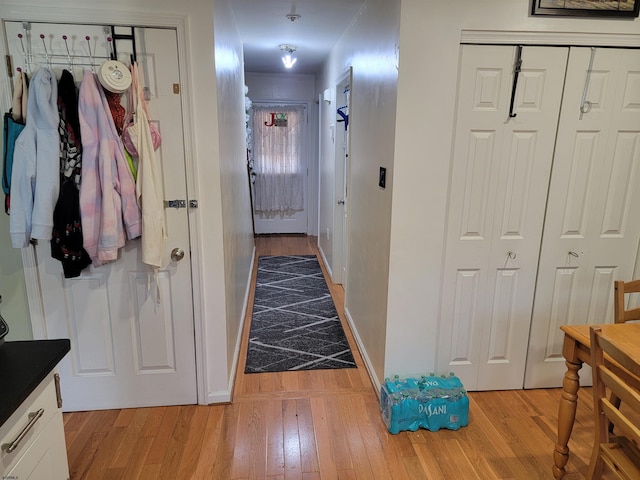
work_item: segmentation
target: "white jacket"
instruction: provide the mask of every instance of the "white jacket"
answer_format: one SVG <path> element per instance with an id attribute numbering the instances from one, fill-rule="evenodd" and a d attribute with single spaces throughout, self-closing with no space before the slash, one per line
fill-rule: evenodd
<path id="1" fill-rule="evenodd" d="M 52 71 L 46 68 L 40 68 L 31 79 L 27 107 L 27 123 L 16 142 L 14 155 L 11 185 L 10 231 L 13 248 L 28 247 L 30 238 L 50 241 L 53 227 L 53 211 L 59 195 L 59 136 L 58 132 L 59 116 L 57 105 L 57 81 Z"/>

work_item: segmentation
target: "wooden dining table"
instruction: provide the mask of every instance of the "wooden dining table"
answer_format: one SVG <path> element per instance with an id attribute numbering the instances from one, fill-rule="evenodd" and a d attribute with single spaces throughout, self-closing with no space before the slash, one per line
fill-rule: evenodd
<path id="1" fill-rule="evenodd" d="M 562 390 L 558 414 L 558 439 L 554 451 L 553 475 L 556 480 L 561 479 L 565 473 L 565 467 L 569 458 L 569 452 L 568 445 L 575 419 L 579 386 L 579 371 L 584 363 L 591 365 L 590 330 L 591 325 L 567 325 L 559 327 L 564 333 L 563 354 L 567 368 L 562 384 Z M 602 335 L 608 338 L 626 352 L 640 361 L 640 324 L 615 324 L 593 325 L 602 329 Z"/>

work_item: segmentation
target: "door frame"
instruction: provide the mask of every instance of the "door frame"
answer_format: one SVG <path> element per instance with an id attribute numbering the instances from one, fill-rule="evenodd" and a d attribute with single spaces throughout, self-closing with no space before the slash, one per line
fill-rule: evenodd
<path id="1" fill-rule="evenodd" d="M 333 250 L 332 281 L 337 284 L 346 285 L 347 280 L 349 219 L 349 204 L 348 197 L 350 173 L 350 164 L 343 153 L 346 142 L 346 157 L 350 154 L 350 128 L 347 128 L 346 135 L 340 130 L 342 141 L 338 141 L 338 124 L 336 120 L 334 149 L 335 168 L 334 189 L 336 198 L 333 206 L 334 212 L 333 216 L 334 220 Z M 339 76 L 335 83 L 335 99 L 339 97 L 339 88 L 346 80 L 349 85 L 349 121 L 351 121 L 351 96 L 353 88 L 353 68 L 351 67 Z M 341 196 L 344 202 L 341 207 L 337 202 Z M 337 100 L 334 110 L 338 109 Z"/>
<path id="2" fill-rule="evenodd" d="M 28 7 L 16 6 L 0 17 L 0 21 L 25 21 L 49 23 L 100 24 L 120 26 L 140 25 L 141 27 L 174 29 L 176 33 L 181 88 L 184 152 L 187 198 L 197 198 L 196 168 L 194 150 L 195 140 L 192 125 L 193 112 L 191 106 L 193 102 L 189 79 L 192 62 L 188 47 L 189 29 L 187 16 L 175 14 L 170 15 L 161 15 L 138 11 L 118 11 L 91 9 L 73 9 L 66 7 Z M 207 392 L 207 352 L 205 343 L 204 310 L 202 291 L 202 271 L 201 266 L 202 248 L 199 241 L 200 221 L 194 210 L 188 212 L 189 240 L 191 251 L 191 270 L 195 356 L 197 400 L 199 404 L 210 404 Z M 35 247 L 21 249 L 32 329 L 34 339 L 48 339 L 42 297 L 38 275 Z M 0 101 L 7 111 L 11 104 L 12 95 L 7 75 L 3 74 Z M 4 51 L 8 51 L 4 34 L 0 38 L 0 45 Z"/>

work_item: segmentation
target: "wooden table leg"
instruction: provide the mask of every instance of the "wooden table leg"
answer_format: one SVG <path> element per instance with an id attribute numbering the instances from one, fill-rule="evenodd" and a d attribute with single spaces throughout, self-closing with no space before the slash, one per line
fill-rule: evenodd
<path id="1" fill-rule="evenodd" d="M 567 371 L 564 377 L 562 387 L 563 389 L 559 405 L 558 420 L 558 439 L 554 451 L 554 460 L 553 473 L 554 479 L 559 480 L 565 475 L 565 466 L 568 462 L 569 454 L 568 444 L 574 423 L 577 407 L 577 402 L 579 386 L 579 376 L 578 372 L 582 366 L 582 362 L 574 363 L 566 360 Z"/>

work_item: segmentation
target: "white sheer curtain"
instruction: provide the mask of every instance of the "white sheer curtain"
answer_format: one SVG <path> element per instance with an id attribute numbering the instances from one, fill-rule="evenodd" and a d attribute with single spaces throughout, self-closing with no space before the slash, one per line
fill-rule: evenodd
<path id="1" fill-rule="evenodd" d="M 285 106 L 287 105 L 263 107 L 254 104 L 252 108 L 253 143 L 254 168 L 256 173 L 254 207 L 257 212 L 277 212 L 298 211 L 304 209 L 303 189 L 305 172 L 302 155 L 305 114 L 304 107 L 297 105 Z"/>

